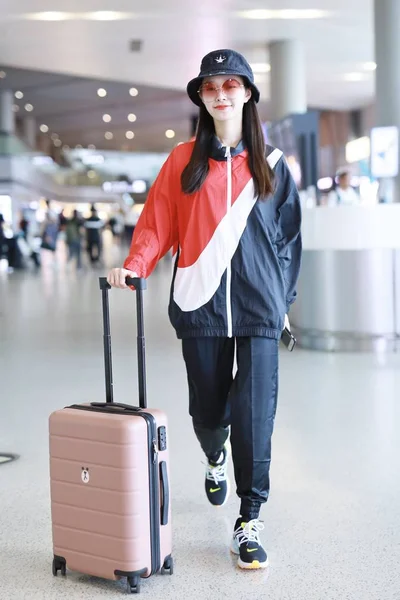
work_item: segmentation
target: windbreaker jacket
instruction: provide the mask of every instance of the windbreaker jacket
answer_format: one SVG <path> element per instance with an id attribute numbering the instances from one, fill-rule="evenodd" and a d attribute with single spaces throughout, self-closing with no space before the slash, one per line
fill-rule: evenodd
<path id="1" fill-rule="evenodd" d="M 215 137 L 209 163 L 209 173 L 200 191 L 190 195 L 184 194 L 181 189 L 180 175 L 190 159 L 194 142 L 178 145 L 168 157 L 150 191 L 134 233 L 129 255 L 123 266 L 145 278 L 149 277 L 159 260 L 174 246 L 177 251 L 169 308 L 170 320 L 179 338 L 214 336 L 222 337 L 261 336 L 279 339 L 284 325 L 284 317 L 295 297 L 295 287 L 299 272 L 301 255 L 301 239 L 300 235 L 301 213 L 297 189 L 281 151 L 267 145 L 266 156 L 275 176 L 273 195 L 265 200 L 255 198 L 253 181 L 248 165 L 248 153 L 241 142 L 236 148 L 223 147 Z"/>

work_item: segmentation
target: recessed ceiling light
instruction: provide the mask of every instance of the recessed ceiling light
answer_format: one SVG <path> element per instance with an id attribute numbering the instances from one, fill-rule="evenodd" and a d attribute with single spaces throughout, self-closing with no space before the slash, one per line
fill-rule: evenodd
<path id="1" fill-rule="evenodd" d="M 43 125 L 40 125 L 40 131 L 43 133 L 47 133 L 49 131 L 49 127 L 45 124 L 41 124 Z"/>
<path id="2" fill-rule="evenodd" d="M 124 20 L 131 19 L 135 17 L 134 13 L 125 12 L 117 11 L 94 11 L 92 12 L 82 13 L 81 18 L 89 20 L 105 21 L 109 21 Z"/>
<path id="3" fill-rule="evenodd" d="M 250 65 L 254 73 L 267 73 L 271 71 L 271 65 L 267 63 L 252 63 Z"/>
<path id="4" fill-rule="evenodd" d="M 88 147 L 88 149 L 92 150 L 96 150 L 96 146 L 93 144 L 89 144 Z"/>
<path id="5" fill-rule="evenodd" d="M 112 118 L 109 114 L 104 114 L 102 118 L 104 122 L 108 123 L 111 122 Z"/>
<path id="6" fill-rule="evenodd" d="M 54 146 L 59 147 L 63 144 L 62 143 L 61 140 L 57 138 L 58 139 L 55 139 L 53 140 Z"/>
<path id="7" fill-rule="evenodd" d="M 20 108 L 18 105 L 14 104 L 13 107 L 13 112 L 17 112 L 21 109 Z"/>
<path id="8" fill-rule="evenodd" d="M 15 98 L 20 99 L 21 99 L 25 96 L 24 95 L 22 91 L 16 91 L 15 94 Z"/>
<path id="9" fill-rule="evenodd" d="M 51 136 L 51 138 L 53 141 L 58 139 L 59 137 L 60 136 L 56 133 L 52 133 Z"/>
<path id="10" fill-rule="evenodd" d="M 363 73 L 359 72 L 352 72 L 350 73 L 346 73 L 343 78 L 346 82 L 360 82 L 365 80 L 367 76 Z"/>
<path id="11" fill-rule="evenodd" d="M 50 11 L 44 11 L 40 12 L 26 13 L 18 16 L 20 18 L 28 20 L 45 21 L 55 21 L 78 20 L 93 20 L 108 21 L 132 19 L 136 17 L 136 14 L 131 12 L 113 11 L 102 11 L 80 12 Z"/>
<path id="12" fill-rule="evenodd" d="M 176 135 L 174 130 L 170 129 L 168 129 L 167 131 L 166 129 L 165 136 L 170 139 L 171 139 L 175 137 L 175 135 Z"/>
<path id="13" fill-rule="evenodd" d="M 83 148 L 81 144 L 78 144 L 74 147 L 77 149 L 82 149 Z"/>
<path id="14" fill-rule="evenodd" d="M 97 95 L 100 97 L 106 97 L 107 95 L 107 91 L 103 88 L 99 88 L 97 91 Z"/>
<path id="15" fill-rule="evenodd" d="M 28 103 L 26 104 L 25 105 L 25 110 L 28 112 L 32 112 L 34 108 L 32 104 Z"/>
<path id="16" fill-rule="evenodd" d="M 112 140 L 113 138 L 114 137 L 112 132 L 107 131 L 106 133 L 105 131 L 105 138 L 108 140 Z"/>
<path id="17" fill-rule="evenodd" d="M 376 62 L 371 62 L 373 61 L 364 63 L 363 68 L 365 71 L 372 72 L 376 70 L 377 69 L 377 65 Z"/>
<path id="18" fill-rule="evenodd" d="M 138 91 L 135 87 L 131 87 L 133 88 L 130 88 L 129 93 L 132 97 L 136 97 L 137 96 L 139 92 Z"/>
<path id="19" fill-rule="evenodd" d="M 135 135 L 133 131 L 126 131 L 126 134 L 125 135 L 127 139 L 133 139 Z"/>
<path id="20" fill-rule="evenodd" d="M 135 122 L 137 119 L 136 115 L 132 113 L 131 112 L 128 116 L 128 120 L 131 122 Z"/>
<path id="21" fill-rule="evenodd" d="M 6 76 L 7 75 L 5 71 L 1 70 L 0 73 L 0 79 L 4 79 Z"/>
<path id="22" fill-rule="evenodd" d="M 76 14 L 67 12 L 57 11 L 47 11 L 43 12 L 30 13 L 23 15 L 23 18 L 30 20 L 49 21 L 61 21 L 74 19 L 76 16 Z"/>
<path id="23" fill-rule="evenodd" d="M 246 19 L 274 20 L 285 19 L 293 20 L 306 19 L 320 19 L 328 17 L 331 13 L 325 10 L 309 9 L 256 9 L 254 10 L 240 11 L 235 14 L 240 17 Z"/>

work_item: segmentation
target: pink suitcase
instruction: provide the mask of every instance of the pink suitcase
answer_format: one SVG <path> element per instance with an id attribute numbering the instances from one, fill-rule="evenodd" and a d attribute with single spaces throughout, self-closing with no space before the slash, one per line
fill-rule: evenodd
<path id="1" fill-rule="evenodd" d="M 128 593 L 139 593 L 141 578 L 147 578 L 158 572 L 173 574 L 173 561 L 171 553 L 171 518 L 167 437 L 167 419 L 163 411 L 146 408 L 145 348 L 143 318 L 143 291 L 146 286 L 143 279 L 127 279 L 128 284 L 135 286 L 137 299 L 139 381 L 139 408 L 113 402 L 110 328 L 108 294 L 109 286 L 105 278 L 100 278 L 103 303 L 104 349 L 106 380 L 106 402 L 75 405 L 54 412 L 49 418 L 50 447 L 51 508 L 54 558 L 53 563 L 53 575 L 66 574 L 66 568 L 95 576 L 111 579 L 127 578 Z"/>

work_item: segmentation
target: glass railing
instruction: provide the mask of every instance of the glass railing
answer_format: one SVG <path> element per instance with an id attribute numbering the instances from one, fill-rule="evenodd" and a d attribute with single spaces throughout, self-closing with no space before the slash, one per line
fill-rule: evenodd
<path id="1" fill-rule="evenodd" d="M 31 149 L 21 140 L 16 136 L 0 132 L 0 159 L 11 159 L 14 166 L 12 170 L 13 176 L 18 178 L 32 176 L 34 171 L 38 178 L 58 186 L 99 188 L 108 193 L 145 193 L 153 182 L 167 157 L 167 153 L 134 153 L 90 151 L 86 149 L 69 151 L 64 154 L 66 165 L 61 165 L 54 161 L 51 156 Z M 136 189 L 129 189 L 129 185 L 134 188 L 136 183 Z M 145 184 L 144 189 L 137 189 Z"/>

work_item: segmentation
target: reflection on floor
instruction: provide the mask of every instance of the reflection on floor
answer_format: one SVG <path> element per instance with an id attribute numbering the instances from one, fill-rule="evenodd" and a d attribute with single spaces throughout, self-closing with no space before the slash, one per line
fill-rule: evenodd
<path id="1" fill-rule="evenodd" d="M 150 279 L 146 299 L 149 403 L 166 410 L 170 418 L 175 572 L 173 577 L 156 576 L 142 585 L 142 596 L 154 599 L 254 600 L 386 600 L 400 598 L 400 515 L 399 511 L 400 473 L 400 357 L 392 356 L 378 358 L 367 355 L 330 355 L 297 351 L 291 355 L 282 350 L 279 409 L 274 437 L 271 500 L 262 515 L 266 526 L 263 536 L 272 564 L 267 572 L 241 573 L 227 548 L 239 505 L 234 494 L 226 506 L 218 511 L 208 506 L 203 490 L 203 459 L 193 434 L 187 411 L 187 389 L 180 347 L 166 316 L 171 266 L 168 258 Z M 125 590 L 123 583 L 103 581 L 71 572 L 65 580 L 51 575 L 52 546 L 49 504 L 47 419 L 50 412 L 69 403 L 104 399 L 100 299 L 97 278 L 104 270 L 77 272 L 65 265 L 62 253 L 56 268 L 47 260 L 39 273 L 28 272 L 0 273 L 0 451 L 20 453 L 20 460 L 0 466 L 1 598 L 5 600 L 42 600 L 118 598 Z M 133 294 L 114 290 L 111 297 L 116 401 L 134 402 L 136 381 Z M 107 264 L 119 264 L 117 249 L 107 256 Z"/>

